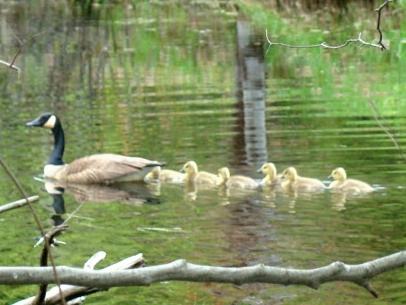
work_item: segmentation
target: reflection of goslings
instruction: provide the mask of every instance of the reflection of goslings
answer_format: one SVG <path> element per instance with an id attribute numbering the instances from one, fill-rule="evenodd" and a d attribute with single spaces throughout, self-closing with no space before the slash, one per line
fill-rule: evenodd
<path id="1" fill-rule="evenodd" d="M 342 211 L 346 209 L 345 205 L 347 198 L 347 193 L 345 192 L 333 192 L 335 191 L 331 192 L 331 196 L 332 208 L 337 211 Z"/>
<path id="2" fill-rule="evenodd" d="M 270 188 L 266 187 L 267 188 L 263 188 L 262 191 L 263 200 L 267 206 L 272 208 L 276 208 L 276 203 L 275 205 L 276 197 L 276 191 L 274 188 Z"/>
<path id="3" fill-rule="evenodd" d="M 196 184 L 192 181 L 189 181 L 185 183 L 184 188 L 185 199 L 188 200 L 195 201 L 197 198 L 197 188 Z"/>

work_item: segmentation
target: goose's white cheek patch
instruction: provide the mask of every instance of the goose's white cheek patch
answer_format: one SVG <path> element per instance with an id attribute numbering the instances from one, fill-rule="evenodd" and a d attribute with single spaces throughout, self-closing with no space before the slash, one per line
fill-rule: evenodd
<path id="1" fill-rule="evenodd" d="M 51 129 L 55 127 L 56 119 L 57 118 L 53 115 L 52 115 L 43 126 L 44 128 L 48 128 Z"/>

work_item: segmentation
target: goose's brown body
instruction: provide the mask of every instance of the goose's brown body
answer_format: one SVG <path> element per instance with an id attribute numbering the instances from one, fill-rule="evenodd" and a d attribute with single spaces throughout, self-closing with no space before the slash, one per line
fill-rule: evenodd
<path id="1" fill-rule="evenodd" d="M 74 160 L 71 164 L 62 165 L 58 171 L 43 174 L 48 178 L 54 179 L 72 183 L 91 184 L 109 183 L 129 181 L 143 181 L 145 175 L 153 169 L 153 167 L 160 165 L 159 163 L 142 158 L 125 156 L 114 154 L 97 154 Z"/>

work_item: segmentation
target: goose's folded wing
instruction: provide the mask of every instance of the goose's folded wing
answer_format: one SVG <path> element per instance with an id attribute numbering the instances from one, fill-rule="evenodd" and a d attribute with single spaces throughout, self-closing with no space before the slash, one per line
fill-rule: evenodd
<path id="1" fill-rule="evenodd" d="M 121 178 L 143 172 L 148 173 L 147 169 L 151 169 L 156 166 L 161 166 L 162 164 L 158 162 L 136 157 L 130 157 L 112 154 L 97 154 L 75 160 L 66 167 L 65 172 L 66 180 L 78 183 L 97 183 L 112 182 Z"/>

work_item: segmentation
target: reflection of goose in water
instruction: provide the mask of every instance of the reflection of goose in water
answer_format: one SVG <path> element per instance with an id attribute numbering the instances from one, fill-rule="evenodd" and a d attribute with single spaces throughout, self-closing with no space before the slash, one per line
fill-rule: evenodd
<path id="1" fill-rule="evenodd" d="M 70 183 L 91 184 L 107 184 L 126 181 L 143 181 L 144 177 L 156 166 L 161 166 L 162 164 L 158 162 L 136 157 L 130 157 L 114 154 L 97 154 L 74 160 L 69 164 L 65 164 L 62 160 L 65 146 L 64 133 L 61 122 L 56 115 L 49 113 L 44 113 L 36 119 L 28 123 L 27 126 L 40 127 L 51 129 L 54 136 L 54 146 L 53 151 L 44 169 L 44 177 Z"/>
<path id="2" fill-rule="evenodd" d="M 53 225 L 56 226 L 60 225 L 65 221 L 62 217 L 62 215 L 66 213 L 65 206 L 64 198 L 63 196 L 64 192 L 64 188 L 63 188 L 52 183 L 45 183 L 45 189 L 48 194 L 52 197 L 52 207 L 55 214 L 52 215 L 51 218 L 53 221 Z"/>
<path id="3" fill-rule="evenodd" d="M 66 194 L 71 194 L 78 203 L 87 202 L 97 203 L 120 202 L 139 204 L 150 203 L 159 203 L 159 199 L 154 191 L 151 187 L 144 184 L 134 183 L 124 183 L 107 186 L 108 185 L 89 185 L 66 183 L 58 183 L 56 184 L 49 181 L 45 184 L 52 184 L 54 188 L 64 189 Z"/>

